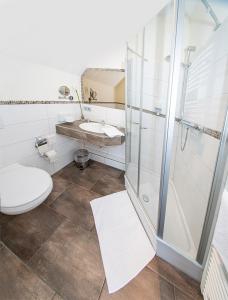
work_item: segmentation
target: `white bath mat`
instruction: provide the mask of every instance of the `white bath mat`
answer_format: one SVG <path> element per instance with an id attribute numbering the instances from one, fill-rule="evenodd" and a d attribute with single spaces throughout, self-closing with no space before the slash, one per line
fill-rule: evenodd
<path id="1" fill-rule="evenodd" d="M 129 197 L 126 191 L 123 191 L 95 199 L 91 203 L 101 251 L 109 292 L 112 293 L 118 290 L 124 286 L 140 272 L 149 262 L 155 255 L 155 251 L 150 242 L 146 234 L 136 213 Z"/>

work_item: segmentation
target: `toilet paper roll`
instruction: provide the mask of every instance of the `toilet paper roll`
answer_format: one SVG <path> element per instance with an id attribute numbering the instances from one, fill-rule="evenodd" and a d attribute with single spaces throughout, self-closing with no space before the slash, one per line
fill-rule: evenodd
<path id="1" fill-rule="evenodd" d="M 43 155 L 48 152 L 48 145 L 46 144 L 42 145 L 37 147 L 37 148 L 40 154 Z"/>
<path id="2" fill-rule="evenodd" d="M 50 162 L 52 163 L 56 161 L 56 156 L 57 154 L 55 150 L 50 150 L 51 151 L 47 151 L 45 154 L 45 155 L 49 161 Z"/>

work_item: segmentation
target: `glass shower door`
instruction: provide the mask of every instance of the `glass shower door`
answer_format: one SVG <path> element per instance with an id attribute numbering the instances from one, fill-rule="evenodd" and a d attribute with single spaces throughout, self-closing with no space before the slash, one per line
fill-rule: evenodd
<path id="1" fill-rule="evenodd" d="M 181 71 L 179 82 L 179 92 L 173 144 L 173 151 L 171 159 L 171 167 L 167 200 L 165 224 L 163 237 L 165 241 L 175 247 L 178 251 L 191 258 L 196 258 L 208 205 L 220 141 L 220 135 L 222 130 L 228 102 L 226 81 L 228 77 L 228 44 L 227 40 L 228 28 L 228 4 L 223 1 L 205 1 L 185 0 L 185 13 L 183 31 L 182 55 L 180 63 Z M 208 5 L 212 6 L 210 10 L 206 9 Z"/>
<path id="2" fill-rule="evenodd" d="M 173 5 L 171 0 L 153 19 L 150 23 L 145 26 L 144 43 L 143 77 L 141 109 L 141 122 L 140 133 L 141 137 L 140 154 L 139 196 L 140 201 L 155 230 L 156 230 L 158 219 L 158 214 L 159 194 L 161 170 L 163 142 L 164 136 L 168 89 L 171 46 L 173 14 Z"/>
<path id="3" fill-rule="evenodd" d="M 144 44 L 143 36 L 143 32 L 140 32 L 133 41 L 129 42 L 127 48 L 127 103 L 126 107 L 127 121 L 126 127 L 127 135 L 126 160 L 127 164 L 126 167 L 126 175 L 131 186 L 136 194 L 138 195 L 139 166 L 140 135 L 140 112 L 141 94 L 142 76 L 142 72 L 143 42 Z"/>

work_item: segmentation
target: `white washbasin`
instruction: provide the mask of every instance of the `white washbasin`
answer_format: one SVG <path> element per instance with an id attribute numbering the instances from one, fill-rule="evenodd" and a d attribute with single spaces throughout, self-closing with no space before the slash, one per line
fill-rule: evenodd
<path id="1" fill-rule="evenodd" d="M 115 128 L 113 126 L 109 125 L 104 125 L 100 123 L 93 122 L 89 122 L 87 123 L 82 123 L 78 126 L 82 129 L 90 132 L 99 133 L 104 133 L 104 127 L 109 128 L 107 127 L 111 128 Z"/>

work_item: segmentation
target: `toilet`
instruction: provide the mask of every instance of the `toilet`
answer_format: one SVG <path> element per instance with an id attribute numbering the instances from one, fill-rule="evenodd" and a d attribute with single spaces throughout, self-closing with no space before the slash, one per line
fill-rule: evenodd
<path id="1" fill-rule="evenodd" d="M 53 182 L 51 176 L 45 171 L 38 168 L 32 167 L 27 167 L 17 163 L 8 166 L 4 168 L 0 169 L 0 209 L 1 213 L 9 215 L 15 215 L 27 212 L 33 209 L 42 203 L 48 196 L 51 192 L 53 187 Z"/>

